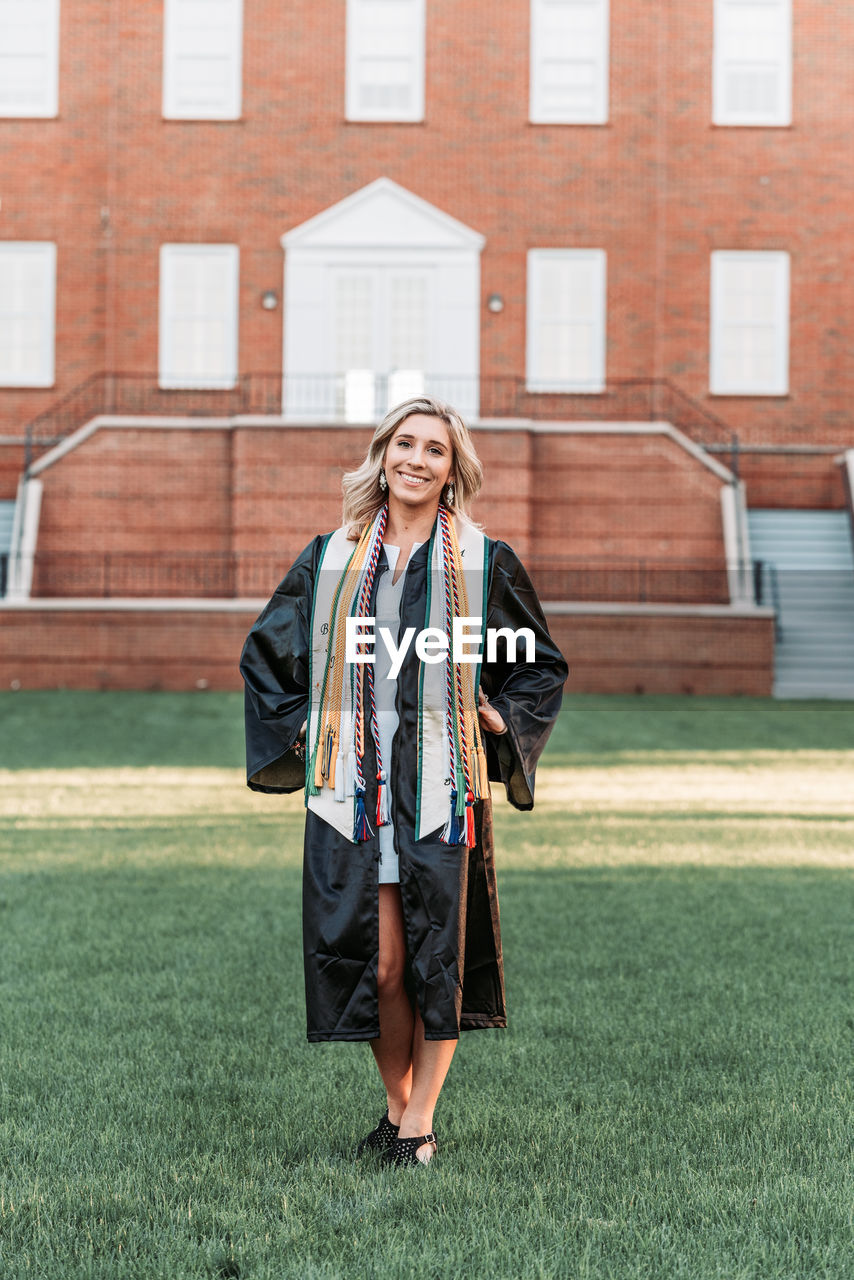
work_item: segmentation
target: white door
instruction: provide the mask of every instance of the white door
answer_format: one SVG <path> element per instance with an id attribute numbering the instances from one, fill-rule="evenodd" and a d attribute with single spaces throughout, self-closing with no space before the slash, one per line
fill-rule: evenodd
<path id="1" fill-rule="evenodd" d="M 326 319 L 329 349 L 333 354 L 333 374 L 334 413 L 347 421 L 368 422 L 380 417 L 397 402 L 424 391 L 432 365 L 435 313 L 432 271 L 428 268 L 398 265 L 330 266 L 329 270 Z"/>

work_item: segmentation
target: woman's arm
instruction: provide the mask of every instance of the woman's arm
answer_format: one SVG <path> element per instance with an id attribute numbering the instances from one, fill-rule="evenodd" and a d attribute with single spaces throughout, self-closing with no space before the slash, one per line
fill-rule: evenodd
<path id="1" fill-rule="evenodd" d="M 323 537 L 318 535 L 303 551 L 294 563 L 250 631 L 243 648 L 240 664 L 245 686 L 245 719 L 248 786 L 255 790 L 278 793 L 298 790 L 305 785 L 304 748 L 302 759 L 298 749 L 301 734 L 303 741 L 309 701 L 310 625 L 314 581 Z"/>
<path id="2" fill-rule="evenodd" d="M 536 766 L 559 713 L 568 672 L 568 664 L 550 636 L 542 608 L 524 566 L 508 544 L 497 541 L 491 557 L 486 629 L 506 628 L 514 632 L 526 627 L 534 634 L 534 662 L 527 662 L 524 637 L 518 639 L 515 657 L 511 657 L 504 637 L 498 640 L 495 660 L 488 663 L 485 651 L 480 681 L 491 708 L 490 724 L 486 725 L 485 741 L 489 778 L 504 783 L 509 802 L 519 809 L 533 808 Z M 507 727 L 504 735 L 492 727 L 500 720 Z"/>

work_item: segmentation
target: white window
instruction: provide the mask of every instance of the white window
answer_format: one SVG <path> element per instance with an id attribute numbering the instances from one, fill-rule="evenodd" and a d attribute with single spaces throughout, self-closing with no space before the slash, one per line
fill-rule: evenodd
<path id="1" fill-rule="evenodd" d="M 528 289 L 526 367 L 527 387 L 529 391 L 598 393 L 605 388 L 606 252 L 598 249 L 536 249 L 528 252 Z"/>
<path id="2" fill-rule="evenodd" d="M 58 113 L 59 0 L 0 0 L 0 117 L 56 117 Z"/>
<path id="3" fill-rule="evenodd" d="M 159 381 L 163 388 L 231 388 L 237 382 L 239 249 L 234 244 L 167 244 L 160 247 Z"/>
<path id="4" fill-rule="evenodd" d="M 791 0 L 715 0 L 713 92 L 713 123 L 723 125 L 784 126 L 791 124 L 792 114 L 792 17 Z"/>
<path id="5" fill-rule="evenodd" d="M 424 118 L 425 0 L 347 0 L 347 21 L 346 115 L 348 119 L 366 121 L 419 121 Z"/>
<path id="6" fill-rule="evenodd" d="M 243 0 L 165 0 L 164 17 L 163 96 L 162 112 L 165 118 L 182 119 L 238 119 L 241 113 Z"/>
<path id="7" fill-rule="evenodd" d="M 785 395 L 788 391 L 789 265 L 787 252 L 719 251 L 711 254 L 710 392 L 717 394 L 748 395 Z"/>
<path id="8" fill-rule="evenodd" d="M 0 385 L 8 387 L 39 387 L 52 386 L 54 382 L 54 363 L 56 244 L 48 242 L 26 242 L 0 241 Z"/>
<path id="9" fill-rule="evenodd" d="M 541 123 L 606 123 L 608 118 L 609 45 L 609 0 L 531 0 L 530 25 L 530 121 Z"/>

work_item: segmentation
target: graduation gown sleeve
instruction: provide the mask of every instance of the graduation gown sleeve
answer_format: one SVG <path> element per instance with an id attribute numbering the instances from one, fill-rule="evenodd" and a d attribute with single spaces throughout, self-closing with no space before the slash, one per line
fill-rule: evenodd
<path id="1" fill-rule="evenodd" d="M 536 766 L 559 713 L 569 666 L 551 637 L 541 606 L 527 572 L 511 547 L 502 541 L 496 541 L 491 562 L 486 627 L 491 628 L 509 627 L 514 632 L 525 626 L 533 631 L 535 640 L 535 662 L 527 663 L 524 638 L 517 642 L 515 662 L 509 662 L 506 642 L 499 638 L 495 661 L 488 662 L 484 644 L 484 657 L 481 672 L 481 688 L 507 725 L 507 734 L 484 733 L 489 779 L 504 784 L 508 801 L 519 810 L 533 809 Z"/>
<path id="2" fill-rule="evenodd" d="M 305 786 L 305 763 L 292 751 L 300 730 L 308 716 L 310 669 L 310 628 L 313 586 L 324 538 L 320 535 L 310 542 L 291 567 L 251 629 L 244 645 L 240 663 L 245 689 L 245 724 L 247 783 L 252 790 L 270 793 L 294 792 Z"/>

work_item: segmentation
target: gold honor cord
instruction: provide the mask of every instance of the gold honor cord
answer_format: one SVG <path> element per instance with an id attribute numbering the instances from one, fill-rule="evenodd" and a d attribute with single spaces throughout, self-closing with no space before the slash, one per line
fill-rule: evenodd
<path id="1" fill-rule="evenodd" d="M 463 699 L 462 718 L 465 741 L 473 745 L 470 773 L 470 781 L 474 800 L 480 799 L 488 788 L 487 764 L 475 699 L 473 664 L 454 664 L 462 667 L 462 679 Z M 461 555 L 453 517 L 447 523 L 450 535 L 451 553 L 458 590 L 462 617 L 469 617 L 469 602 Z M 453 643 L 451 636 L 449 643 Z"/>
<path id="2" fill-rule="evenodd" d="M 315 752 L 314 785 L 318 792 L 327 780 L 329 787 L 334 787 L 343 693 L 343 677 L 346 653 L 346 622 L 355 592 L 360 582 L 374 522 L 368 522 L 339 583 L 330 611 L 327 659 Z M 324 749 L 318 750 L 322 739 Z M 328 679 L 331 666 L 332 682 Z"/>

